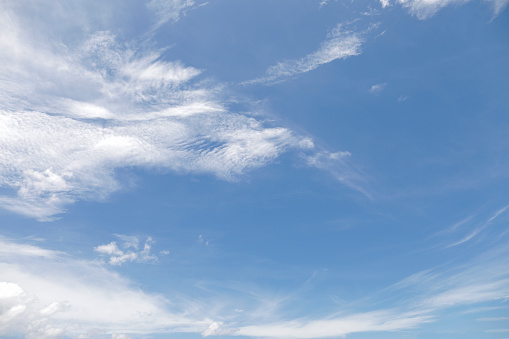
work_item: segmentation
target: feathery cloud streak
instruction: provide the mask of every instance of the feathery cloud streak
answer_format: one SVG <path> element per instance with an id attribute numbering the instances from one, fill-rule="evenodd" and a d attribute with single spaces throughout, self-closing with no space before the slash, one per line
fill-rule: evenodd
<path id="1" fill-rule="evenodd" d="M 347 30 L 344 24 L 338 24 L 328 35 L 327 40 L 323 42 L 318 50 L 300 59 L 284 61 L 268 68 L 266 76 L 256 79 L 244 82 L 243 85 L 264 84 L 268 84 L 287 79 L 293 76 L 311 71 L 322 65 L 329 63 L 336 60 L 343 59 L 360 54 L 362 45 L 364 41 L 364 33 Z"/>
<path id="2" fill-rule="evenodd" d="M 398 3 L 409 11 L 411 15 L 415 16 L 421 20 L 427 19 L 431 17 L 436 14 L 439 10 L 447 6 L 454 5 L 463 5 L 471 0 L 397 0 Z M 509 2 L 509 0 L 487 0 L 486 2 L 491 4 L 493 11 L 494 16 L 496 16 L 506 7 Z"/>
<path id="3" fill-rule="evenodd" d="M 225 180 L 237 180 L 247 171 L 267 164 L 289 148 L 305 148 L 313 146 L 308 139 L 296 136 L 286 128 L 266 127 L 263 122 L 246 115 L 229 112 L 222 103 L 220 87 L 193 80 L 201 71 L 177 62 L 164 61 L 158 51 L 141 52 L 129 45 L 118 42 L 115 36 L 108 32 L 97 32 L 73 49 L 59 42 L 42 46 L 35 41 L 33 33 L 20 25 L 12 11 L 6 10 L 1 13 L 0 58 L 0 90 L 0 187 L 5 188 L 0 198 L 0 204 L 3 208 L 42 220 L 51 220 L 54 215 L 64 211 L 66 205 L 81 199 L 103 199 L 122 186 L 115 179 L 115 169 L 122 167 L 150 167 L 182 173 L 209 173 Z"/>

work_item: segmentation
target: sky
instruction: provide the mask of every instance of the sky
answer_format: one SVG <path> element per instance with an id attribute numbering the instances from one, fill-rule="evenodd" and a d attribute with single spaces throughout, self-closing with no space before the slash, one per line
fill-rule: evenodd
<path id="1" fill-rule="evenodd" d="M 509 28 L 508 0 L 240 0 L 152 0 L 148 1 L 4 0 L 0 2 L 0 338 L 233 338 L 349 338 L 353 339 L 416 338 L 509 339 Z"/>

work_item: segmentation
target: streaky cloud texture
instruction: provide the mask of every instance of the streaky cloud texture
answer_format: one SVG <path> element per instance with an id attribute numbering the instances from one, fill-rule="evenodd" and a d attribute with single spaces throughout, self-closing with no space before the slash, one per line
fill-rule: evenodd
<path id="1" fill-rule="evenodd" d="M 266 76 L 256 79 L 244 82 L 243 85 L 270 84 L 285 80 L 296 75 L 311 71 L 322 65 L 335 61 L 358 55 L 361 53 L 361 48 L 365 40 L 365 36 L 368 30 L 348 29 L 353 23 L 339 24 L 329 32 L 327 39 L 323 42 L 318 50 L 300 59 L 282 61 L 268 68 Z"/>
<path id="2" fill-rule="evenodd" d="M 0 113 L 0 140 L 2 147 L 0 158 L 0 185 L 10 189 L 13 193 L 0 196 L 0 204 L 6 209 L 42 220 L 51 220 L 54 215 L 64 211 L 66 205 L 81 199 L 103 199 L 122 186 L 115 179 L 115 169 L 122 167 L 150 167 L 182 173 L 209 173 L 225 180 L 236 180 L 247 171 L 268 164 L 289 148 L 309 147 L 310 142 L 281 127 L 268 127 L 261 121 L 247 115 L 229 112 L 222 102 L 220 89 L 200 82 L 188 84 L 200 71 L 177 62 L 162 61 L 157 51 L 136 51 L 117 42 L 114 35 L 104 31 L 93 34 L 73 51 L 59 43 L 37 51 L 28 39 L 21 39 L 19 35 L 28 34 L 17 24 L 15 15 L 7 11 L 3 13 L 0 60 L 4 66 L 0 68 L 3 79 L 0 86 L 6 89 L 1 98 L 3 109 Z M 36 54 L 39 58 L 26 58 Z"/>
<path id="3" fill-rule="evenodd" d="M 311 317 L 287 320 L 274 318 L 270 321 L 260 322 L 260 318 L 249 319 L 255 314 L 248 310 L 238 313 L 234 322 L 218 314 L 213 305 L 200 304 L 190 298 L 180 298 L 173 301 L 160 295 L 144 293 L 129 281 L 97 261 L 75 259 L 70 255 L 12 241 L 4 238 L 0 241 L 4 251 L 0 253 L 0 325 L 0 334 L 15 332 L 23 333 L 30 338 L 50 338 L 62 335 L 83 336 L 87 337 L 99 334 L 135 334 L 191 332 L 207 335 L 242 335 L 254 337 L 281 338 L 310 338 L 341 337 L 353 333 L 378 332 L 391 332 L 414 328 L 435 320 L 437 311 L 450 307 L 473 305 L 488 301 L 505 300 L 509 292 L 509 266 L 502 260 L 493 260 L 489 266 L 485 265 L 483 259 L 508 253 L 503 245 L 481 255 L 460 269 L 420 272 L 390 287 L 384 293 L 393 289 L 419 292 L 414 297 L 398 302 L 397 307 L 362 312 L 338 311 L 319 319 Z M 28 261 L 25 248 L 31 248 L 33 253 L 54 253 L 51 257 L 33 254 Z M 291 307 L 292 299 L 283 301 Z"/>
<path id="4" fill-rule="evenodd" d="M 35 254 L 44 254 L 52 251 L 37 247 L 18 243 L 3 239 L 0 244 L 4 249 L 0 254 L 0 335 L 6 335 L 10 333 L 19 333 L 29 338 L 55 338 L 64 335 L 75 337 L 93 337 L 106 334 L 136 333 L 145 334 L 162 331 L 192 332 L 202 332 L 213 322 L 208 319 L 196 319 L 186 316 L 186 309 L 170 310 L 170 303 L 168 299 L 160 295 L 144 293 L 131 282 L 113 271 L 110 271 L 98 262 L 76 259 L 64 253 L 58 253 L 52 256 L 35 256 Z M 29 261 L 26 257 L 26 248 L 30 248 L 32 253 Z"/>
<path id="5" fill-rule="evenodd" d="M 397 2 L 405 8 L 407 8 L 410 13 L 416 17 L 421 20 L 427 19 L 431 17 L 436 14 L 439 10 L 447 6 L 455 5 L 458 6 L 463 5 L 471 0 L 397 0 Z M 484 1 L 491 4 L 493 11 L 494 16 L 496 16 L 506 7 L 509 2 L 508 0 L 488 0 Z"/>

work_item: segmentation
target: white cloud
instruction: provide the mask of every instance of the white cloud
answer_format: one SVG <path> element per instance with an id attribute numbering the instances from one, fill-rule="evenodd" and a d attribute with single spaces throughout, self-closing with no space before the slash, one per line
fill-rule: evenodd
<path id="1" fill-rule="evenodd" d="M 56 338 L 64 335 L 74 337 L 97 337 L 97 334 L 145 334 L 157 332 L 194 332 L 199 333 L 206 330 L 215 322 L 201 315 L 193 308 L 194 317 L 186 314 L 191 314 L 184 304 L 177 306 L 161 295 L 149 294 L 143 292 L 129 281 L 96 262 L 76 259 L 66 254 L 60 254 L 55 257 L 33 257 L 29 260 L 25 260 L 23 255 L 17 256 L 0 254 L 0 336 L 20 334 L 28 338 Z M 12 249 L 28 246 L 4 240 L 2 245 L 9 245 Z M 39 252 L 50 251 L 39 247 Z"/>
<path id="2" fill-rule="evenodd" d="M 321 0 L 321 2 L 319 4 L 319 8 L 323 7 L 323 6 L 327 5 L 328 1 L 329 0 Z"/>
<path id="3" fill-rule="evenodd" d="M 449 5 L 454 4 L 460 5 L 465 3 L 470 0 L 398 0 L 398 3 L 409 10 L 410 13 L 416 17 L 421 20 L 426 19 L 432 16 L 441 9 Z"/>
<path id="4" fill-rule="evenodd" d="M 498 306 L 493 306 L 491 307 L 481 307 L 471 308 L 461 312 L 465 314 L 478 313 L 490 311 L 501 309 L 504 307 Z"/>
<path id="5" fill-rule="evenodd" d="M 351 56 L 360 55 L 362 43 L 364 42 L 363 33 L 346 30 L 344 24 L 339 24 L 329 33 L 327 41 L 323 42 L 318 50 L 300 59 L 290 60 L 284 61 L 268 68 L 266 76 L 256 79 L 244 82 L 245 85 L 271 83 L 286 79 L 295 75 L 311 71 L 323 65 L 339 59 L 345 59 Z"/>
<path id="6" fill-rule="evenodd" d="M 463 5 L 471 0 L 396 0 L 405 8 L 407 8 L 410 13 L 416 17 L 421 20 L 427 19 L 431 17 L 436 14 L 439 10 L 447 6 L 454 5 Z M 509 2 L 509 0 L 486 0 L 486 2 L 490 3 L 493 9 L 493 13 L 495 17 L 506 7 Z"/>
<path id="7" fill-rule="evenodd" d="M 369 91 L 371 92 L 369 93 L 375 94 L 379 93 L 384 90 L 387 85 L 387 83 L 382 83 L 378 84 L 372 85 Z"/>
<path id="8" fill-rule="evenodd" d="M 0 256 L 7 257 L 25 257 L 29 258 L 32 257 L 36 257 L 53 258 L 61 254 L 60 252 L 40 248 L 35 246 L 23 244 L 19 244 L 7 241 L 2 237 L 0 235 Z"/>
<path id="9" fill-rule="evenodd" d="M 384 8 L 390 5 L 390 4 L 389 0 L 380 0 L 380 1 L 382 8 Z"/>
<path id="10" fill-rule="evenodd" d="M 212 322 L 209 327 L 204 331 L 201 334 L 205 337 L 213 335 L 222 335 L 234 333 L 230 330 L 228 330 L 226 331 L 222 329 L 224 324 L 221 322 Z"/>
<path id="11" fill-rule="evenodd" d="M 195 4 L 193 0 L 151 0 L 147 6 L 156 13 L 157 19 L 154 29 L 156 29 L 165 23 L 169 21 L 178 21 L 183 14 Z"/>
<path id="12" fill-rule="evenodd" d="M 343 337 L 348 334 L 364 332 L 391 332 L 414 328 L 432 320 L 429 315 L 407 314 L 399 314 L 386 311 L 376 312 L 364 313 L 332 319 L 308 321 L 297 321 L 283 322 L 257 326 L 248 326 L 239 328 L 235 334 L 255 337 L 278 338 L 314 338 Z"/>
<path id="13" fill-rule="evenodd" d="M 410 289 L 417 292 L 412 298 L 407 299 L 412 307 L 432 311 L 445 308 L 472 305 L 481 303 L 506 300 L 509 296 L 509 265 L 506 259 L 508 252 L 507 243 L 483 254 L 475 259 L 461 266 L 456 266 L 454 270 L 439 272 L 435 270 L 420 272 L 401 283 L 393 286 L 398 289 Z M 493 308 L 476 309 L 475 312 L 493 309 Z M 464 312 L 472 312 L 471 309 Z"/>
<path id="14" fill-rule="evenodd" d="M 494 15 L 496 16 L 505 9 L 505 7 L 509 4 L 509 0 L 485 0 L 489 3 L 491 3 L 493 10 Z"/>
<path id="15" fill-rule="evenodd" d="M 509 297 L 509 266 L 506 259 L 509 246 L 505 245 L 486 253 L 461 267 L 455 267 L 451 270 L 438 271 L 432 270 L 417 273 L 381 292 L 385 300 L 393 298 L 401 298 L 399 302 L 392 303 L 393 308 L 340 316 L 336 315 L 315 319 L 311 317 L 288 320 L 277 320 L 266 323 L 252 324 L 237 327 L 233 335 L 243 335 L 255 337 L 274 338 L 313 338 L 344 337 L 349 334 L 367 332 L 395 332 L 419 327 L 429 322 L 438 320 L 441 310 L 455 308 L 448 313 L 450 318 L 456 312 L 461 313 L 461 307 L 496 301 L 505 302 Z M 223 326 L 224 333 L 229 330 L 228 326 Z M 503 318 L 493 318 L 494 322 Z"/>
<path id="16" fill-rule="evenodd" d="M 23 291 L 19 285 L 12 283 L 0 282 L 0 299 L 7 298 L 16 297 L 23 293 Z"/>
<path id="17" fill-rule="evenodd" d="M 467 235 L 462 238 L 462 239 L 451 244 L 447 246 L 447 248 L 456 246 L 464 243 L 469 241 L 475 237 L 479 234 L 485 229 L 490 226 L 492 222 L 496 219 L 509 208 L 509 205 L 508 205 L 504 207 L 495 212 L 490 218 L 482 224 L 476 228 Z M 454 230 L 459 226 L 465 222 L 469 221 L 471 219 L 467 218 L 463 223 L 463 221 L 458 224 L 454 226 L 452 230 Z"/>
<path id="18" fill-rule="evenodd" d="M 345 185 L 360 192 L 370 199 L 371 195 L 366 187 L 366 183 L 363 176 L 360 173 L 353 165 L 351 161 L 350 162 L 351 153 L 347 151 L 329 152 L 331 151 L 319 151 L 310 155 L 303 155 L 304 160 L 308 166 L 323 170 L 331 174 L 336 180 Z"/>
<path id="19" fill-rule="evenodd" d="M 262 294 L 256 293 L 250 287 L 246 293 L 250 299 L 255 298 L 255 305 L 243 303 L 239 288 L 235 290 L 235 300 L 229 303 L 230 297 L 221 284 L 221 293 L 215 298 L 211 298 L 209 304 L 183 297 L 170 300 L 160 295 L 145 293 L 121 276 L 97 261 L 81 260 L 60 252 L 54 256 L 31 257 L 28 261 L 24 255 L 0 254 L 0 336 L 20 333 L 28 338 L 55 338 L 63 335 L 75 337 L 96 337 L 100 335 L 146 335 L 154 333 L 194 332 L 205 336 L 224 335 L 275 338 L 319 338 L 343 336 L 354 333 L 373 332 L 394 332 L 416 328 L 439 318 L 440 310 L 453 308 L 460 314 L 462 307 L 483 303 L 506 300 L 509 296 L 509 268 L 506 261 L 507 247 L 502 246 L 452 271 L 437 272 L 433 270 L 418 273 L 383 291 L 390 294 L 381 297 L 403 298 L 393 303 L 391 308 L 356 312 L 343 309 L 333 309 L 329 315 L 318 317 L 307 315 L 297 318 L 285 319 L 282 314 L 300 300 L 294 295 L 290 297 L 272 296 L 266 300 Z M 118 253 L 125 246 L 135 249 L 132 241 L 103 248 L 105 253 Z M 26 245 L 3 240 L 3 244 L 13 248 L 22 248 Z M 503 321 L 496 317 L 478 321 Z M 243 304 L 242 310 L 231 306 Z M 39 247 L 38 252 L 51 251 Z M 258 314 L 258 305 L 264 311 Z M 376 301 L 369 307 L 377 305 Z"/>
<path id="20" fill-rule="evenodd" d="M 95 247 L 94 250 L 104 256 L 108 257 L 108 264 L 119 266 L 126 262 L 156 262 L 158 257 L 150 253 L 151 247 L 154 242 L 151 237 L 148 237 L 145 242 L 142 250 L 138 250 L 138 245 L 139 241 L 137 237 L 121 235 L 116 235 L 117 237 L 124 241 L 122 245 L 124 250 L 119 249 L 116 242 L 111 242 L 108 244 Z M 169 251 L 162 251 L 161 254 L 169 254 Z"/>
<path id="21" fill-rule="evenodd" d="M 485 322 L 500 321 L 508 321 L 509 319 L 509 317 L 493 317 L 491 318 L 480 318 L 475 320 Z"/>
<path id="22" fill-rule="evenodd" d="M 303 140 L 285 128 L 266 127 L 263 122 L 246 115 L 229 112 L 222 102 L 221 88 L 207 83 L 193 80 L 201 71 L 178 62 L 164 61 L 158 51 L 139 50 L 127 44 L 121 44 L 110 32 L 97 32 L 73 48 L 54 41 L 36 42 L 35 33 L 20 24 L 14 12 L 7 9 L 0 14 L 0 142 L 3 148 L 0 157 L 0 186 L 4 189 L 0 199 L 0 205 L 5 209 L 42 220 L 50 220 L 57 214 L 64 212 L 67 205 L 82 199 L 103 199 L 122 186 L 115 178 L 115 169 L 122 167 L 156 168 L 181 173 L 197 173 L 212 174 L 224 180 L 236 181 L 248 171 L 268 164 L 289 148 L 301 148 Z M 163 2 L 184 5 L 190 2 Z"/>

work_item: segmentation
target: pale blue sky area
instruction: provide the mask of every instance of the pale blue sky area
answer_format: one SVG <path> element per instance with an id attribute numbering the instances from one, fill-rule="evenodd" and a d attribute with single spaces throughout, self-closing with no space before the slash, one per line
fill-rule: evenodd
<path id="1" fill-rule="evenodd" d="M 5 338 L 329 338 L 416 338 L 509 339 L 509 136 L 509 23 L 508 0 L 471 1 L 443 0 L 320 1 L 260 0 L 173 0 L 89 2 L 90 1 L 4 1 L 0 6 L 0 337 Z"/>

